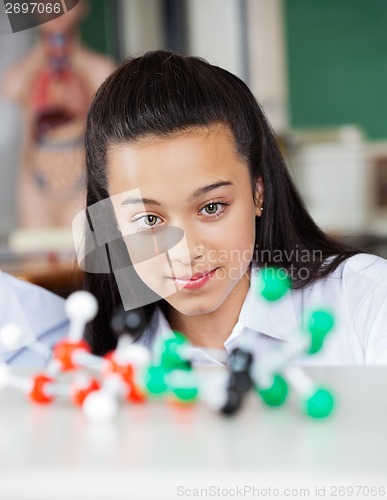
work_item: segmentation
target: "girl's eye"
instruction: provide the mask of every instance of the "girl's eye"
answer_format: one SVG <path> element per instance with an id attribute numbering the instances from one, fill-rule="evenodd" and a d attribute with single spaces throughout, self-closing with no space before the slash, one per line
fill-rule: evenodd
<path id="1" fill-rule="evenodd" d="M 150 229 L 156 226 L 156 222 L 159 217 L 154 215 L 149 214 L 151 215 L 146 215 L 138 218 L 138 219 L 133 220 L 134 225 L 140 230 L 145 230 Z"/>
<path id="2" fill-rule="evenodd" d="M 213 214 L 217 213 L 218 205 L 217 203 L 210 203 L 212 204 L 208 204 L 204 209 L 209 215 L 215 215 Z"/>
<path id="3" fill-rule="evenodd" d="M 148 215 L 144 217 L 144 221 L 147 225 L 151 226 L 155 225 L 157 217 L 153 215 Z"/>
<path id="4" fill-rule="evenodd" d="M 212 217 L 217 217 L 221 215 L 226 209 L 226 207 L 230 205 L 229 203 L 219 202 L 213 202 L 208 204 L 201 210 L 205 210 L 206 213 Z"/>
<path id="5" fill-rule="evenodd" d="M 137 218 L 131 221 L 139 231 L 146 231 L 156 227 L 161 224 L 156 222 L 158 219 L 161 220 L 161 218 L 157 216 L 152 214 L 148 214 Z M 226 210 L 230 203 L 220 202 L 211 202 L 202 208 L 200 212 L 203 213 L 204 210 L 207 219 L 213 219 L 218 217 L 222 215 Z"/>

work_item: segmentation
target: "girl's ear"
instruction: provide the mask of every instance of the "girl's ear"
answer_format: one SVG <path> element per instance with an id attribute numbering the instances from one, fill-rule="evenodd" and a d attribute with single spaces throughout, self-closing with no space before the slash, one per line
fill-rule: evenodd
<path id="1" fill-rule="evenodd" d="M 256 182 L 255 189 L 255 195 L 254 199 L 256 210 L 256 216 L 260 217 L 262 216 L 264 199 L 264 185 L 262 177 L 259 177 Z"/>

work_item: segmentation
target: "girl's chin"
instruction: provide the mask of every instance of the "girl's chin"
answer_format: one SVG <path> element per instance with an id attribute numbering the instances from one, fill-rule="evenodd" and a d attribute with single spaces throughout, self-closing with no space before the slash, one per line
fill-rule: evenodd
<path id="1" fill-rule="evenodd" d="M 171 301 L 167 298 L 165 300 L 171 308 L 186 316 L 197 316 L 207 314 L 212 312 L 218 308 L 216 307 L 211 307 L 208 302 L 200 304 L 198 303 L 194 304 L 192 300 L 176 301 Z"/>

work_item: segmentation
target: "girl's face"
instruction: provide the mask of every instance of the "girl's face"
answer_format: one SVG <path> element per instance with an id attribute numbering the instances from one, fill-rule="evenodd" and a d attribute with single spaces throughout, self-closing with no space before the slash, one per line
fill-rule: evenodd
<path id="1" fill-rule="evenodd" d="M 260 208 L 263 195 L 262 181 L 258 181 L 256 194 L 259 201 L 255 205 L 247 163 L 237 155 L 234 139 L 227 127 L 218 125 L 205 129 L 198 128 L 191 131 L 172 134 L 166 138 L 154 137 L 112 147 L 108 150 L 108 190 L 111 197 L 119 226 L 138 275 L 151 289 L 167 301 L 175 309 L 186 315 L 195 315 L 209 313 L 220 307 L 232 293 L 238 293 L 238 284 L 248 269 L 253 255 L 255 236 L 255 215 L 261 216 Z M 142 261 L 137 257 L 143 250 L 144 241 L 154 242 L 156 250 L 158 234 L 167 234 L 170 227 L 180 228 L 184 238 L 159 252 L 155 251 L 150 259 Z M 190 280 L 194 275 L 212 272 L 200 280 Z"/>

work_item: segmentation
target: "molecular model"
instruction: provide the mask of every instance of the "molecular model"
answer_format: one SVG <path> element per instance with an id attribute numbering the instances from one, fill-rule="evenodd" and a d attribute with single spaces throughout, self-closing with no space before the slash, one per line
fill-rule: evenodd
<path id="1" fill-rule="evenodd" d="M 311 417 L 318 418 L 324 418 L 330 414 L 334 406 L 334 399 L 330 391 L 316 385 L 301 367 L 292 365 L 292 361 L 304 354 L 311 355 L 315 354 L 321 350 L 326 336 L 332 329 L 334 325 L 333 315 L 327 310 L 314 310 L 306 320 L 306 332 L 301 332 L 295 342 L 283 345 L 260 362 L 255 362 L 253 353 L 249 346 L 245 346 L 234 349 L 229 355 L 229 366 L 230 374 L 227 390 L 228 397 L 225 405 L 221 409 L 222 413 L 231 414 L 239 409 L 246 393 L 253 387 L 265 404 L 273 407 L 280 406 L 285 403 L 289 392 L 289 384 L 299 394 L 304 412 Z M 262 270 L 256 293 L 260 293 L 268 301 L 280 300 L 289 290 L 291 286 L 288 276 L 280 276 L 280 271 L 272 267 Z"/>
<path id="2" fill-rule="evenodd" d="M 323 310 L 314 310 L 306 320 L 306 331 L 300 332 L 297 341 L 281 345 L 265 359 L 256 361 L 250 341 L 240 345 L 228 354 L 224 351 L 205 349 L 223 359 L 226 369 L 203 373 L 195 368 L 195 357 L 188 341 L 181 332 L 171 330 L 169 338 L 157 339 L 151 351 L 137 342 L 148 324 L 142 309 L 126 311 L 122 308 L 115 313 L 111 322 L 111 327 L 117 339 L 116 349 L 102 357 L 92 354 L 89 346 L 83 339 L 86 324 L 97 315 L 98 303 L 94 296 L 85 291 L 77 291 L 66 300 L 66 312 L 70 320 L 68 335 L 51 349 L 37 341 L 29 346 L 47 358 L 46 370 L 28 377 L 16 374 L 6 365 L 0 362 L 0 388 L 9 386 L 21 390 L 36 404 L 50 404 L 58 398 L 66 398 L 81 408 L 86 418 L 90 420 L 109 420 L 117 414 L 120 402 L 143 403 L 150 399 L 169 399 L 186 405 L 201 401 L 223 415 L 233 415 L 240 409 L 248 392 L 254 390 L 266 405 L 273 407 L 280 406 L 286 402 L 290 385 L 299 395 L 303 410 L 309 417 L 324 418 L 330 414 L 334 406 L 333 396 L 328 390 L 317 386 L 300 367 L 291 363 L 304 354 L 312 355 L 320 351 L 326 336 L 333 328 L 334 320 L 330 312 Z M 289 291 L 291 284 L 287 276 L 281 277 L 276 268 L 265 268 L 261 273 L 256 292 L 269 301 L 278 301 Z M 17 325 L 9 324 L 0 329 L 0 347 L 14 349 L 23 344 L 23 333 Z"/>

